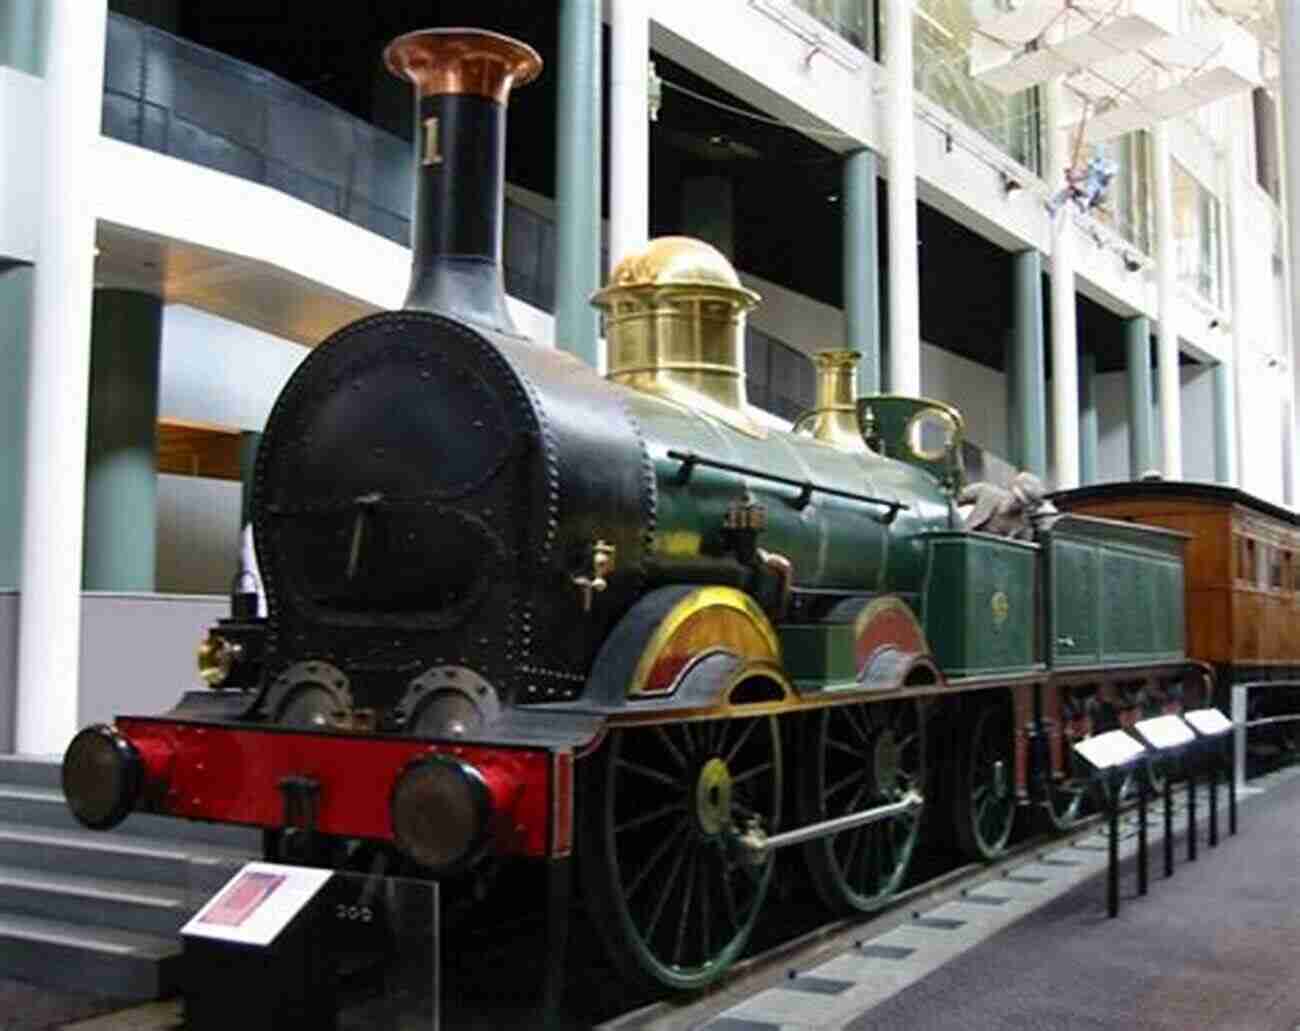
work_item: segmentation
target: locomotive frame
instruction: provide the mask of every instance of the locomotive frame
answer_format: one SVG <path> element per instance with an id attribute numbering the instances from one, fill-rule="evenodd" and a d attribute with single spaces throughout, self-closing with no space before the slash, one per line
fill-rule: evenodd
<path id="1" fill-rule="evenodd" d="M 133 810 L 264 827 L 275 854 L 298 863 L 346 864 L 350 840 L 381 843 L 405 869 L 459 879 L 504 856 L 586 863 L 579 884 L 624 975 L 660 988 L 691 990 L 714 982 L 743 950 L 764 902 L 776 848 L 798 844 L 820 898 L 833 912 L 873 912 L 898 891 L 918 843 L 924 813 L 940 810 L 965 854 L 991 860 L 1004 849 L 1019 809 L 1037 808 L 1058 828 L 1079 818 L 1085 782 L 1072 774 L 1070 741 L 1172 707 L 1213 680 L 1184 650 L 1182 534 L 1066 514 L 1037 520 L 1032 542 L 966 531 L 959 512 L 961 418 L 953 408 L 927 399 L 853 396 L 853 355 L 823 355 L 817 405 L 789 435 L 765 430 L 748 414 L 742 368 L 744 313 L 757 302 L 722 255 L 696 241 L 668 237 L 623 260 L 597 297 L 611 346 L 608 378 L 516 334 L 505 305 L 500 262 L 505 103 L 509 91 L 541 70 L 531 48 L 488 32 L 437 30 L 400 37 L 385 51 L 390 70 L 414 84 L 420 125 L 413 272 L 406 308 L 347 325 L 305 359 L 275 403 L 258 457 L 252 510 L 270 617 L 259 620 L 243 586 L 200 655 L 212 692 L 191 692 L 166 716 L 127 716 L 80 732 L 64 757 L 64 788 L 75 815 L 90 827 L 112 827 Z"/>

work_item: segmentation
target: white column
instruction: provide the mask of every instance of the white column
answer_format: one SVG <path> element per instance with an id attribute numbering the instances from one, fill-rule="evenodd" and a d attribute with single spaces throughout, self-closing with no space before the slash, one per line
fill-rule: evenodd
<path id="1" fill-rule="evenodd" d="M 23 539 L 19 615 L 16 744 L 19 753 L 44 754 L 61 752 L 77 728 L 83 516 L 95 220 L 93 147 L 99 135 L 106 36 L 106 0 L 49 0 L 42 149 L 44 192 L 39 201 L 39 249 L 35 266 L 27 429 Z"/>
<path id="2" fill-rule="evenodd" d="M 913 13 L 911 0 L 888 0 L 885 59 L 888 90 L 887 146 L 888 154 L 888 296 L 889 330 L 887 341 L 889 376 L 885 389 L 891 394 L 917 396 L 921 394 L 920 358 L 918 245 L 913 67 Z"/>
<path id="3" fill-rule="evenodd" d="M 1170 480 L 1181 480 L 1183 476 L 1181 429 L 1181 394 L 1177 316 L 1179 304 L 1176 275 L 1177 260 L 1173 234 L 1172 173 L 1167 123 L 1159 122 L 1152 131 L 1154 204 L 1156 233 L 1155 254 L 1157 269 L 1158 320 L 1157 343 L 1157 372 L 1160 407 L 1163 477 Z"/>
<path id="4" fill-rule="evenodd" d="M 1051 265 L 1051 414 L 1053 434 L 1053 464 L 1056 489 L 1069 489 L 1080 485 L 1080 469 L 1077 318 L 1074 254 L 1074 205 L 1068 201 L 1053 221 Z M 1048 148 L 1048 183 L 1055 190 L 1064 183 L 1064 171 L 1071 162 L 1072 156 L 1067 132 L 1058 128 L 1062 110 L 1061 86 L 1058 78 L 1045 86 L 1047 115 L 1049 119 Z"/>
<path id="5" fill-rule="evenodd" d="M 610 164 L 609 262 L 612 267 L 625 257 L 644 248 L 648 238 L 649 181 L 648 71 L 649 51 L 649 21 L 647 0 L 621 0 L 611 5 Z"/>
<path id="6" fill-rule="evenodd" d="M 1230 482 L 1239 486 L 1243 481 L 1244 465 L 1242 419 L 1247 410 L 1245 404 L 1243 371 L 1248 349 L 1248 316 L 1245 304 L 1250 291 L 1246 279 L 1245 244 L 1247 237 L 1244 224 L 1247 168 L 1244 151 L 1250 137 L 1245 131 L 1231 133 L 1227 145 L 1227 188 L 1226 207 L 1231 317 L 1231 342 L 1230 349 L 1232 414 L 1228 421 L 1232 465 Z M 1252 124 L 1253 115 L 1250 93 L 1244 93 L 1234 103 L 1237 125 L 1244 127 Z"/>
<path id="7" fill-rule="evenodd" d="M 1284 220 L 1287 230 L 1285 253 L 1287 268 L 1288 296 L 1284 352 L 1288 360 L 1290 376 L 1288 384 L 1284 440 L 1286 503 L 1294 507 L 1300 502 L 1297 465 L 1300 449 L 1295 446 L 1296 434 L 1300 429 L 1296 422 L 1296 378 L 1300 376 L 1298 353 L 1294 337 L 1296 321 L 1295 299 L 1300 288 L 1300 63 L 1300 11 L 1293 2 L 1277 4 L 1281 41 L 1281 141 L 1283 145 Z"/>

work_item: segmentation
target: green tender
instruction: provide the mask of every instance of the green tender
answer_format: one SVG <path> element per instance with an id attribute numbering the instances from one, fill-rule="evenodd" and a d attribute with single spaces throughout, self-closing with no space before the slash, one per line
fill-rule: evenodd
<path id="1" fill-rule="evenodd" d="M 973 532 L 945 531 L 922 534 L 927 547 L 927 565 L 921 604 L 921 621 L 934 657 L 947 677 L 962 677 L 1029 672 L 1043 668 L 1036 641 L 1039 548 L 1036 544 Z"/>
<path id="2" fill-rule="evenodd" d="M 1058 667 L 1136 664 L 1176 660 L 1185 657 L 1184 586 L 1183 555 L 1186 535 L 1115 521 L 1076 516 L 1060 516 L 1046 530 L 1048 596 L 1051 600 L 1047 630 L 1052 665 Z"/>

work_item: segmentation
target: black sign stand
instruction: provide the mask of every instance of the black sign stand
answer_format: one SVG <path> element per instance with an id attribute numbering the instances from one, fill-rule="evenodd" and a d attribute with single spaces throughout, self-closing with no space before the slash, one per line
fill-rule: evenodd
<path id="1" fill-rule="evenodd" d="M 1188 748 L 1187 777 L 1188 830 L 1187 841 L 1187 861 L 1194 862 L 1197 858 L 1196 795 L 1196 764 L 1194 760 L 1194 749 Z"/>
<path id="2" fill-rule="evenodd" d="M 1173 778 L 1172 774 L 1165 779 L 1164 795 L 1164 874 L 1166 878 L 1172 877 L 1174 862 L 1173 808 L 1172 797 L 1172 786 Z"/>
<path id="3" fill-rule="evenodd" d="M 1139 796 L 1138 819 L 1138 894 L 1142 896 L 1148 894 L 1148 778 L 1145 770 L 1138 776 Z"/>
<path id="4" fill-rule="evenodd" d="M 327 891 L 323 891 L 300 911 L 269 946 L 258 946 L 189 935 L 183 935 L 183 988 L 186 1028 L 195 1031 L 268 1031 L 296 1027 L 329 1030 L 337 1026 L 336 978 L 328 938 L 320 930 L 328 906 Z"/>
<path id="5" fill-rule="evenodd" d="M 1229 789 L 1229 834 L 1235 836 L 1238 828 L 1237 817 L 1236 777 L 1229 763 L 1228 785 Z M 1221 750 L 1219 758 L 1223 756 Z"/>
<path id="6" fill-rule="evenodd" d="M 1217 847 L 1218 842 L 1217 795 L 1217 781 L 1218 753 L 1217 742 L 1210 742 L 1210 755 L 1208 779 L 1210 793 L 1209 800 L 1209 834 L 1208 843 L 1210 847 Z"/>
<path id="7" fill-rule="evenodd" d="M 1109 829 L 1108 868 L 1108 917 L 1115 918 L 1119 911 L 1119 900 L 1118 819 L 1123 767 L 1113 767 L 1104 775 L 1109 788 L 1109 801 L 1108 824 Z"/>

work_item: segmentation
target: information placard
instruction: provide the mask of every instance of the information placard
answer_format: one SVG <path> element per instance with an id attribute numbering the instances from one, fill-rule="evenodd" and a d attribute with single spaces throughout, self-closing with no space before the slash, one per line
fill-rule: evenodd
<path id="1" fill-rule="evenodd" d="M 1116 730 L 1088 738 L 1074 745 L 1074 750 L 1096 769 L 1103 770 L 1127 764 L 1137 759 L 1146 751 L 1144 745 L 1123 730 Z"/>
<path id="2" fill-rule="evenodd" d="M 1165 715 L 1141 721 L 1135 724 L 1134 729 L 1152 748 L 1165 749 L 1180 747 L 1192 743 L 1195 739 L 1195 735 L 1187 724 L 1176 715 Z"/>
<path id="3" fill-rule="evenodd" d="M 1225 733 L 1231 730 L 1233 726 L 1232 722 L 1217 708 L 1207 708 L 1186 712 L 1183 717 L 1200 735 L 1211 736 Z"/>
<path id="4" fill-rule="evenodd" d="M 268 946 L 333 876 L 333 871 L 253 861 L 245 865 L 217 892 L 181 930 L 181 934 L 259 946 Z"/>

